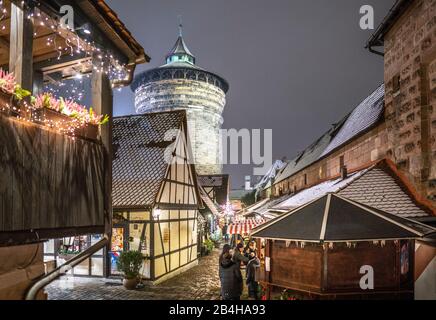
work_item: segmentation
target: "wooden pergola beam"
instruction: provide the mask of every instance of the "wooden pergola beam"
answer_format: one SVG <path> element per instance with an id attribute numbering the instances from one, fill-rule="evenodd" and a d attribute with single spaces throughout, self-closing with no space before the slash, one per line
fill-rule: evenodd
<path id="1" fill-rule="evenodd" d="M 113 212 L 112 205 L 112 157 L 113 153 L 112 144 L 113 110 L 113 93 L 110 79 L 106 73 L 94 70 L 92 71 L 91 82 L 92 106 L 97 114 L 106 115 L 110 117 L 109 123 L 100 127 L 101 138 L 105 151 L 105 175 L 104 179 L 105 183 L 105 196 L 107 197 L 105 202 L 106 206 L 105 211 L 106 215 L 105 220 L 106 232 L 110 234 L 111 232 L 111 225 Z"/>
<path id="2" fill-rule="evenodd" d="M 33 22 L 31 19 L 27 19 L 27 14 L 26 9 L 22 8 L 12 1 L 11 6 L 11 21 L 10 44 L 9 67 L 9 71 L 14 73 L 17 83 L 24 88 L 33 88 Z"/>

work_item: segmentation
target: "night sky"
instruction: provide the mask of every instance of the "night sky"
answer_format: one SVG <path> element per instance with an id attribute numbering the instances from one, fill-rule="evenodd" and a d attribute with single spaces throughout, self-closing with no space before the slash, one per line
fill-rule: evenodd
<path id="1" fill-rule="evenodd" d="M 383 81 L 383 57 L 367 52 L 364 46 L 373 31 L 359 29 L 359 7 L 368 4 L 374 6 L 376 28 L 393 4 L 394 0 L 186 0 L 107 0 L 108 4 L 113 8 L 152 59 L 151 63 L 139 66 L 137 72 L 160 66 L 164 63 L 164 57 L 174 44 L 178 34 L 178 15 L 182 15 L 184 40 L 197 59 L 197 65 L 217 73 L 227 79 L 230 85 L 224 116 L 224 128 L 273 129 L 273 156 L 278 159 L 285 157 L 291 159 L 355 107 Z M 134 114 L 133 94 L 129 88 L 125 88 L 120 92 L 115 92 L 115 115 Z M 231 174 L 233 187 L 238 188 L 243 185 L 243 176 L 252 174 L 252 167 L 247 165 L 233 166 L 225 166 L 225 173 Z"/>

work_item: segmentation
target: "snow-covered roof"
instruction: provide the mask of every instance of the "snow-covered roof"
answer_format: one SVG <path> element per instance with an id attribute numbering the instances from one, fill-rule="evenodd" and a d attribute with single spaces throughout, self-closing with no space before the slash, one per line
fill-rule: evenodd
<path id="1" fill-rule="evenodd" d="M 345 187 L 368 171 L 369 170 L 363 170 L 349 176 L 348 178 L 343 180 L 341 178 L 324 182 L 302 191 L 290 197 L 273 208 L 286 209 L 290 210 L 296 208 L 316 199 L 321 197 L 326 194 L 336 192 L 340 190 Z"/>
<path id="2" fill-rule="evenodd" d="M 280 182 L 292 176 L 300 171 L 316 162 L 333 151 L 349 142 L 354 138 L 377 124 L 383 115 L 384 89 L 384 84 L 382 84 L 355 108 L 352 112 L 337 123 L 329 130 L 303 151 L 298 154 L 298 155 L 279 171 L 274 183 Z"/>
<path id="3" fill-rule="evenodd" d="M 321 157 L 331 152 L 346 143 L 378 122 L 383 113 L 384 99 L 384 84 L 382 84 L 356 108 L 355 108 L 342 127 L 322 154 Z"/>
<path id="4" fill-rule="evenodd" d="M 402 217 L 417 218 L 431 217 L 431 210 L 418 203 L 408 191 L 403 183 L 388 166 L 385 162 L 381 162 L 366 169 L 353 173 L 345 179 L 340 178 L 327 181 L 301 191 L 296 194 L 279 198 L 278 202 L 265 204 L 263 207 L 272 210 L 292 210 L 308 203 L 329 193 L 336 193 L 358 202 Z"/>
<path id="5" fill-rule="evenodd" d="M 262 178 L 255 187 L 255 189 L 263 188 L 271 179 L 275 178 L 277 171 L 284 167 L 286 164 L 287 163 L 281 160 L 276 160 L 268 171 Z"/>

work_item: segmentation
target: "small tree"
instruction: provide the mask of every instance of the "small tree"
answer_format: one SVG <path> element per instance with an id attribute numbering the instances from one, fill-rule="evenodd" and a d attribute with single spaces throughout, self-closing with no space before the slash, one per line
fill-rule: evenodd
<path id="1" fill-rule="evenodd" d="M 125 279 L 133 279 L 138 277 L 143 261 L 143 256 L 141 252 L 137 251 L 125 251 L 121 253 L 119 258 L 117 262 L 117 269 L 124 274 Z"/>

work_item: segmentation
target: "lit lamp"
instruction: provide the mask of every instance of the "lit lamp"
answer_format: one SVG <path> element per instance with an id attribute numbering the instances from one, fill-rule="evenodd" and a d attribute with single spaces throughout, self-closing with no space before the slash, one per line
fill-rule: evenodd
<path id="1" fill-rule="evenodd" d="M 154 209 L 152 214 L 154 219 L 157 220 L 158 220 L 161 215 L 161 211 L 158 207 Z"/>
<path id="2" fill-rule="evenodd" d="M 88 23 L 87 23 L 82 26 L 74 30 L 77 31 L 81 31 L 86 34 L 89 35 L 91 34 L 90 27 Z"/>

